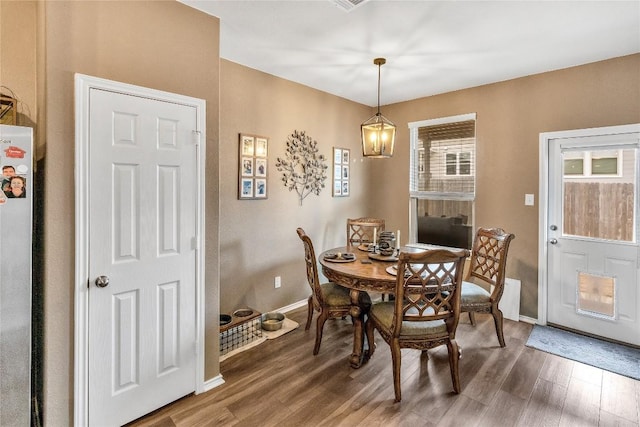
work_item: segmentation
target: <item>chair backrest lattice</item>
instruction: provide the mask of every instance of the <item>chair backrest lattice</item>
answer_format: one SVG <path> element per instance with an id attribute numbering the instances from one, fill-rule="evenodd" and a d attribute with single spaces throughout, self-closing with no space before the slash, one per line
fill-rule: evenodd
<path id="1" fill-rule="evenodd" d="M 469 250 L 452 251 L 446 250 L 433 250 L 420 253 L 400 253 L 397 271 L 404 271 L 404 274 L 398 274 L 396 285 L 395 319 L 393 334 L 399 337 L 403 322 L 418 322 L 438 320 L 444 320 L 449 331 L 455 331 L 458 321 L 460 309 L 460 284 L 462 280 L 465 260 L 469 255 Z"/>
<path id="2" fill-rule="evenodd" d="M 354 219 L 347 219 L 347 245 L 359 245 L 373 242 L 374 230 L 375 229 L 378 236 L 385 228 L 385 223 L 384 219 L 365 217 Z"/>
<path id="3" fill-rule="evenodd" d="M 477 278 L 488 284 L 496 287 L 495 292 L 501 294 L 504 283 L 508 249 L 511 241 L 515 238 L 515 235 L 507 232 L 500 228 L 479 228 L 477 232 L 474 240 L 470 262 L 469 273 L 469 278 Z"/>

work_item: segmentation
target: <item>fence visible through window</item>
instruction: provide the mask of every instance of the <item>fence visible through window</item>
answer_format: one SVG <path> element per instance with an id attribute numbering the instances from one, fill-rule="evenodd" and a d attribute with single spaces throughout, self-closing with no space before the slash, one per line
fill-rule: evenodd
<path id="1" fill-rule="evenodd" d="M 574 151 L 564 154 L 563 194 L 563 235 L 631 242 L 635 242 L 635 231 L 634 227 L 636 183 L 635 158 L 635 150 L 603 150 L 599 151 Z"/>

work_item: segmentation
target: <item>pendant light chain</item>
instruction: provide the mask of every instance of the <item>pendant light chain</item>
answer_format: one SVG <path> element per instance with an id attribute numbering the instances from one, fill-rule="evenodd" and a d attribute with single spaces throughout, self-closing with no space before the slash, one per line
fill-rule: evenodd
<path id="1" fill-rule="evenodd" d="M 377 114 L 380 115 L 380 91 L 381 83 L 380 85 L 381 77 L 381 65 L 382 65 L 379 61 L 378 63 L 378 89 L 377 108 Z"/>

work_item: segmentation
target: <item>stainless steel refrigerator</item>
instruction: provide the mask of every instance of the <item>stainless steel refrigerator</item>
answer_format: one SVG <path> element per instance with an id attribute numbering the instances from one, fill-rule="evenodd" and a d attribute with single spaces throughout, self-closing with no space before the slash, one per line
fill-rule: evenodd
<path id="1" fill-rule="evenodd" d="M 29 426 L 31 406 L 31 314 L 32 282 L 32 260 L 33 150 L 33 132 L 31 128 L 18 126 L 0 125 L 0 165 L 2 169 L 2 187 L 0 194 L 0 426 Z"/>

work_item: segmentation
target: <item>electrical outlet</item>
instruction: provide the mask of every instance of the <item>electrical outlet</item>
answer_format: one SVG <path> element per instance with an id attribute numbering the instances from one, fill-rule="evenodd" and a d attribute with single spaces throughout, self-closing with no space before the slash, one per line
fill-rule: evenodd
<path id="1" fill-rule="evenodd" d="M 280 288 L 281 286 L 281 276 L 276 276 L 274 280 L 274 284 L 275 288 Z"/>

